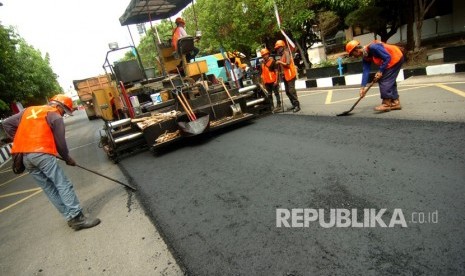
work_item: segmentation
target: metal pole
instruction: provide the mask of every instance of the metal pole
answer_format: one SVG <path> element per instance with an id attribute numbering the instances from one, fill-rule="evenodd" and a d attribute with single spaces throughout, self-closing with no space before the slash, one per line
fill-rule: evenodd
<path id="1" fill-rule="evenodd" d="M 122 185 L 126 187 L 131 189 L 131 190 L 135 191 L 138 190 L 134 187 L 126 183 L 124 183 L 120 181 L 109 177 L 100 173 L 89 169 L 84 167 L 77 164 L 76 163 L 76 167 L 83 169 L 87 171 L 95 174 L 105 178 Z M 63 161 L 66 161 L 60 157 L 57 158 Z"/>

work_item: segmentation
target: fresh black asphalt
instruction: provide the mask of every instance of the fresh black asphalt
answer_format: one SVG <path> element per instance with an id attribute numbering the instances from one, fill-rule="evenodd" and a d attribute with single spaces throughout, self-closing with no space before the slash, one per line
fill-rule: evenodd
<path id="1" fill-rule="evenodd" d="M 460 275 L 465 274 L 465 205 L 462 198 L 465 193 L 465 123 L 457 123 L 399 120 L 373 118 L 273 115 L 199 139 L 183 141 L 154 155 L 148 151 L 123 159 L 119 165 L 139 188 L 137 195 L 181 265 L 188 275 Z M 401 209 L 408 226 L 323 228 L 318 222 L 311 222 L 307 228 L 276 228 L 276 212 L 278 208 L 292 209 L 299 208 L 324 209 L 327 213 L 334 208 L 355 209 L 362 215 L 364 209 L 387 209 L 384 217 L 387 225 L 395 209 Z M 437 221 L 414 223 L 419 218 L 412 215 L 420 213 L 426 215 L 437 214 Z"/>

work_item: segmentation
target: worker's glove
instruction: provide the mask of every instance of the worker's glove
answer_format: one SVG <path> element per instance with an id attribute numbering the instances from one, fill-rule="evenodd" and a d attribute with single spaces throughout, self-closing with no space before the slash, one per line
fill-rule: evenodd
<path id="1" fill-rule="evenodd" d="M 372 81 L 376 82 L 383 76 L 382 72 L 377 72 L 374 77 L 374 80 Z"/>
<path id="2" fill-rule="evenodd" d="M 76 162 L 69 156 L 68 157 L 65 161 L 67 165 L 72 166 L 76 166 Z"/>
<path id="3" fill-rule="evenodd" d="M 367 92 L 367 89 L 365 87 L 361 87 L 363 88 L 360 88 L 360 92 L 359 93 L 361 98 L 364 98 Z"/>

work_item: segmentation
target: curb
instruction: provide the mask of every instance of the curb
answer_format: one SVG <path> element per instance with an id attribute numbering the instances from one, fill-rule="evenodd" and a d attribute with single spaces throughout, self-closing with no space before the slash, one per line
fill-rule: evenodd
<path id="1" fill-rule="evenodd" d="M 11 155 L 11 149 L 12 145 L 10 144 L 6 144 L 0 148 L 0 166 L 2 165 L 10 159 Z"/>
<path id="2" fill-rule="evenodd" d="M 304 79 L 296 80 L 295 87 L 297 89 L 315 88 L 326 87 L 342 86 L 351 85 L 360 85 L 362 78 L 362 73 L 357 74 L 313 79 Z M 397 82 L 402 81 L 413 76 L 418 76 L 425 75 L 429 76 L 433 75 L 448 74 L 461 72 L 465 72 L 465 63 L 453 63 L 449 64 L 434 65 L 425 67 L 405 69 L 401 69 L 397 78 Z M 370 73 L 370 80 L 374 75 L 376 73 Z M 281 89 L 284 89 L 284 85 L 281 83 Z"/>

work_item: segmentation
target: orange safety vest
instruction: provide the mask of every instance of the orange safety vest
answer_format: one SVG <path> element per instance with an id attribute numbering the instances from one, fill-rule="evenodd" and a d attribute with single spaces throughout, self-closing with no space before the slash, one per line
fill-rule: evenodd
<path id="1" fill-rule="evenodd" d="M 263 80 L 265 84 L 274 83 L 276 82 L 277 78 L 276 72 L 274 70 L 270 70 L 270 68 L 269 68 L 273 62 L 273 59 L 270 57 L 267 62 L 262 63 L 262 73 L 261 75 Z"/>
<path id="2" fill-rule="evenodd" d="M 173 30 L 172 37 L 172 47 L 173 47 L 176 52 L 177 50 L 177 42 L 179 39 L 181 35 L 179 29 L 179 27 L 177 27 Z"/>
<path id="3" fill-rule="evenodd" d="M 25 109 L 21 119 L 17 131 L 15 135 L 11 152 L 14 153 L 46 153 L 54 155 L 58 155 L 54 138 L 52 131 L 46 119 L 48 112 L 58 112 L 57 108 L 49 106 L 33 106 Z"/>
<path id="4" fill-rule="evenodd" d="M 370 45 L 374 43 L 381 43 L 391 57 L 391 59 L 386 68 L 390 68 L 399 62 L 403 56 L 403 54 L 399 47 L 398 47 L 394 45 L 388 44 L 375 40 Z M 373 56 L 372 58 L 374 63 L 378 66 L 382 66 L 383 60 L 377 57 Z M 367 52 L 369 52 L 369 44 L 366 48 Z"/>
<path id="5" fill-rule="evenodd" d="M 282 65 L 283 73 L 284 71 L 284 76 L 286 81 L 289 81 L 295 78 L 296 76 L 296 69 L 293 60 L 291 56 L 289 65 L 286 69 L 286 67 Z M 281 58 L 281 60 L 282 62 L 287 63 L 287 59 L 286 61 L 285 56 L 284 54 Z M 290 55 L 291 55 L 290 51 L 289 54 Z"/>

